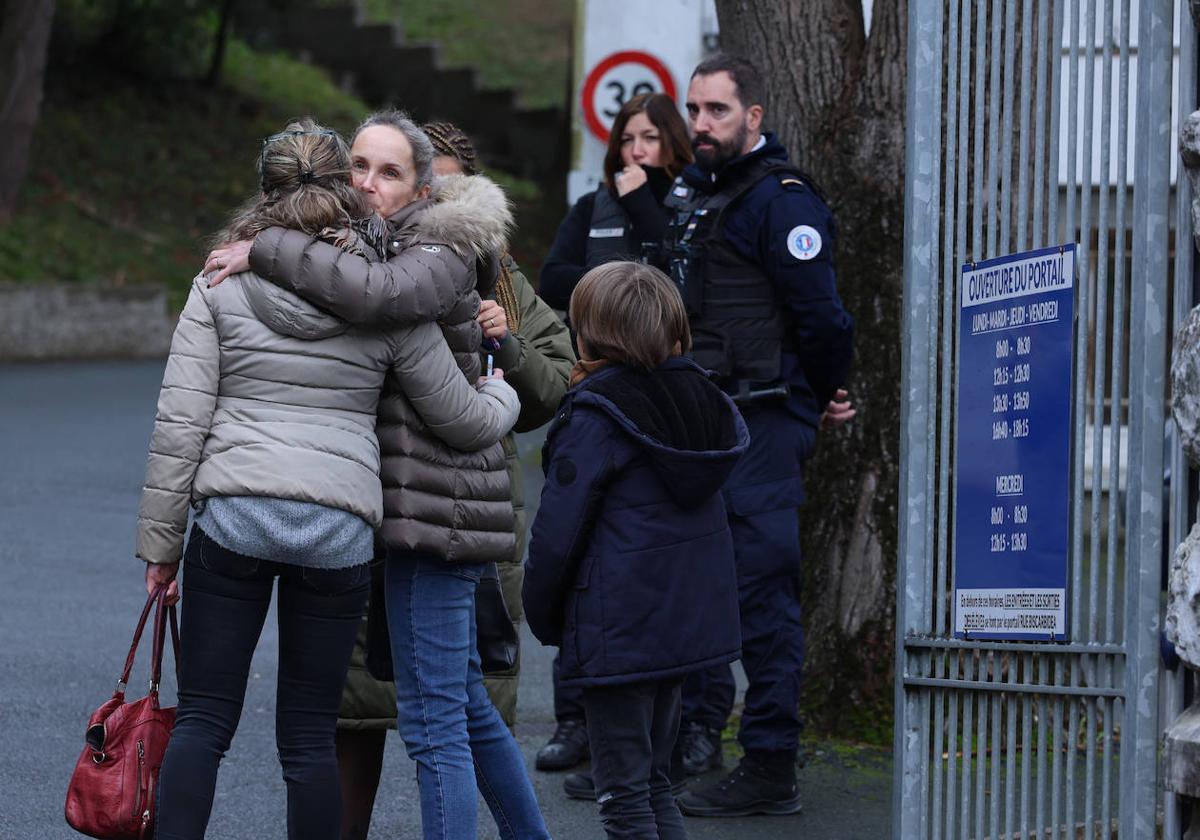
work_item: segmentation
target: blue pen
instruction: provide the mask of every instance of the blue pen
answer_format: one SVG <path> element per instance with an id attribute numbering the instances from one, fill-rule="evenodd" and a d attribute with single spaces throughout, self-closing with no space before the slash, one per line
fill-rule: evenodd
<path id="1" fill-rule="evenodd" d="M 486 370 L 486 374 L 489 379 L 493 375 L 493 355 L 488 353 L 487 357 Z"/>

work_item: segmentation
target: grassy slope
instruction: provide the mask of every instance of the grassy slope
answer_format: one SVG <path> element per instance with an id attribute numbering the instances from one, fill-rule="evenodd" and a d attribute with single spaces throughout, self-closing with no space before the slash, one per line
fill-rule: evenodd
<path id="1" fill-rule="evenodd" d="M 254 55 L 239 42 L 231 46 L 224 89 L 212 90 L 190 83 L 148 83 L 95 69 L 51 71 L 46 84 L 46 96 L 34 143 L 31 168 L 13 222 L 0 230 L 0 279 L 20 281 L 102 281 L 122 283 L 166 282 L 172 289 L 183 290 L 199 266 L 206 239 L 222 225 L 228 213 L 255 190 L 254 165 L 262 137 L 278 129 L 292 116 L 311 113 L 338 128 L 352 127 L 366 109 L 364 104 L 342 94 L 317 70 L 279 57 Z"/>
<path id="2" fill-rule="evenodd" d="M 519 91 L 521 104 L 529 106 L 562 105 L 567 91 L 575 0 L 437 0 L 365 0 L 366 17 L 376 21 L 400 20 L 406 38 L 416 41 L 431 41 L 440 44 L 442 62 L 450 66 L 471 65 L 480 68 L 480 80 L 486 87 L 512 87 Z"/>
<path id="3" fill-rule="evenodd" d="M 192 83 L 150 83 L 94 69 L 54 70 L 47 78 L 45 103 L 34 141 L 31 168 L 12 223 L 0 228 L 0 280 L 135 283 L 167 283 L 175 306 L 181 305 L 188 285 L 201 263 L 208 238 L 221 227 L 229 213 L 256 190 L 254 167 L 262 137 L 280 129 L 292 117 L 309 114 L 342 131 L 350 131 L 369 109 L 364 103 L 339 91 L 322 71 L 278 55 L 261 55 L 236 42 L 230 45 L 222 87 L 214 91 Z M 542 197 L 535 186 L 493 173 L 521 207 L 536 208 Z M 520 256 L 541 256 L 543 235 L 529 238 L 538 244 Z"/>

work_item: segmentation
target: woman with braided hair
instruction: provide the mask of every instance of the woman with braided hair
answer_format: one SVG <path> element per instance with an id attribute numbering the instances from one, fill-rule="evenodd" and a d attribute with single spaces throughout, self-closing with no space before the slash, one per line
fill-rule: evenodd
<path id="1" fill-rule="evenodd" d="M 513 432 L 533 431 L 551 420 L 566 390 L 575 355 L 568 328 L 538 295 L 510 253 L 500 253 L 492 272 L 496 279 L 494 297 L 483 299 L 478 317 L 485 340 L 501 344 L 493 352 L 495 365 L 503 369 L 508 383 L 517 390 L 523 407 Z M 514 436 L 510 434 L 503 440 L 509 472 L 515 518 L 516 547 L 511 559 L 497 562 L 506 607 L 515 624 L 520 622 L 522 613 L 521 592 L 526 535 L 523 486 Z M 433 122 L 422 126 L 435 148 L 434 173 L 444 176 L 480 174 L 476 150 L 468 134 L 449 122 Z M 485 684 L 498 710 L 511 727 L 515 723 L 519 661 L 510 671 L 488 673 Z"/>
<path id="2" fill-rule="evenodd" d="M 549 307 L 541 301 L 507 250 L 481 261 L 476 270 L 493 278 L 494 297 L 484 298 L 476 319 L 489 346 L 495 365 L 505 371 L 505 381 L 515 388 L 521 400 L 521 412 L 513 431 L 530 431 L 549 421 L 568 386 L 568 379 L 575 357 L 568 330 Z M 394 685 L 373 678 L 365 663 L 366 626 L 362 626 L 351 662 L 339 712 L 337 738 L 339 770 L 343 794 L 342 840 L 356 840 L 367 837 L 382 769 L 387 730 L 395 727 L 396 702 Z M 514 436 L 510 434 L 502 442 L 509 476 L 515 519 L 515 547 L 508 557 L 496 562 L 508 612 L 515 623 L 521 621 L 521 590 L 526 533 L 523 490 Z M 466 134 L 450 123 L 431 123 L 422 127 L 434 147 L 433 170 L 438 177 L 478 176 L 479 172 L 475 148 Z M 485 673 L 484 684 L 499 714 L 510 727 L 515 723 L 519 661 L 510 671 Z"/>

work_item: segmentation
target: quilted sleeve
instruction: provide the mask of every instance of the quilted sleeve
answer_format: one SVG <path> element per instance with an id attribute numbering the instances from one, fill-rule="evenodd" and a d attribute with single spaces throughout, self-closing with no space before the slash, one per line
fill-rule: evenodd
<path id="1" fill-rule="evenodd" d="M 462 451 L 477 451 L 498 442 L 513 426 L 519 415 L 520 405 L 516 392 L 502 380 L 489 379 L 477 389 L 466 381 L 443 337 L 441 331 L 435 324 L 425 323 L 396 334 L 397 358 L 393 365 L 393 373 L 405 396 L 430 431 L 449 446 Z"/>
<path id="2" fill-rule="evenodd" d="M 219 384 L 219 344 L 212 311 L 201 287 L 200 280 L 193 287 L 174 334 L 160 392 L 148 456 L 143 492 L 139 508 L 136 547 L 136 556 L 150 563 L 176 563 L 181 559 L 193 481 L 214 414 Z"/>

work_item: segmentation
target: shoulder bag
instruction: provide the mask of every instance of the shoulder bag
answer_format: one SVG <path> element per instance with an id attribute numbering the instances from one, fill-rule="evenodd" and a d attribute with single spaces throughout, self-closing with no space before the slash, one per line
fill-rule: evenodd
<path id="1" fill-rule="evenodd" d="M 68 824 L 77 831 L 100 840 L 147 840 L 154 834 L 155 792 L 159 771 L 176 715 L 176 708 L 161 708 L 159 701 L 159 687 L 166 628 L 168 620 L 178 669 L 178 627 L 175 606 L 166 606 L 166 585 L 157 588 L 148 598 L 140 616 L 123 670 L 112 697 L 91 715 L 85 733 L 85 746 L 75 766 L 67 792 L 65 814 Z M 138 701 L 126 702 L 125 693 L 139 642 L 152 607 L 155 611 L 149 693 Z"/>

